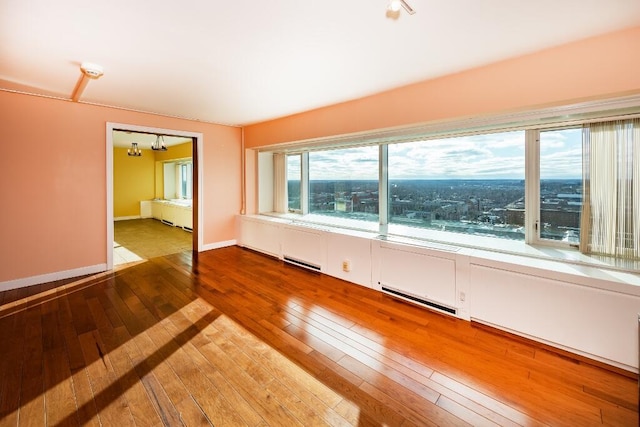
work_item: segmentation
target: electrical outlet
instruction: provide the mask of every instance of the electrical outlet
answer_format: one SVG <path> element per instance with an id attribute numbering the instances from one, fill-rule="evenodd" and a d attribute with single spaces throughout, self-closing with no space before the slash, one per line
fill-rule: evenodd
<path id="1" fill-rule="evenodd" d="M 348 260 L 344 260 L 342 263 L 342 270 L 345 272 L 349 272 L 350 270 L 350 261 Z"/>

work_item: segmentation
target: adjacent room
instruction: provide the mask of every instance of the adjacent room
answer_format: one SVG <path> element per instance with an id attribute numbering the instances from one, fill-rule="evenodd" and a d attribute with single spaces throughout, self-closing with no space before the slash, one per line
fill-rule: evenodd
<path id="1" fill-rule="evenodd" d="M 189 138 L 185 138 L 120 130 L 115 130 L 113 136 L 114 267 L 159 256 L 191 250 L 193 246 L 193 143 Z"/>
<path id="2" fill-rule="evenodd" d="M 0 410 L 0 426 L 196 426 L 637 426 L 639 422 L 640 309 L 640 2 L 636 0 L 443 1 L 407 0 L 183 2 L 3 0 L 0 15 Z"/>

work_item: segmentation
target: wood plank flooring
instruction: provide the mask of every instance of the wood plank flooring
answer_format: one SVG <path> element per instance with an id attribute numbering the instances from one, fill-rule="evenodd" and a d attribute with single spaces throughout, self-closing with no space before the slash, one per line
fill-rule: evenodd
<path id="1" fill-rule="evenodd" d="M 179 227 L 169 226 L 156 219 L 147 218 L 145 219 L 137 219 L 114 221 L 114 265 L 118 266 L 122 264 L 143 259 L 143 260 L 189 250 L 193 247 L 193 233 L 186 231 Z"/>
<path id="2" fill-rule="evenodd" d="M 497 426 L 594 426 L 638 426 L 638 387 L 636 377 L 597 366 L 516 337 L 397 301 L 380 293 L 330 277 L 289 266 L 271 258 L 234 246 L 194 255 L 188 252 L 160 257 L 113 272 L 0 293 L 0 426 L 112 426 L 210 425 L 231 426 Z"/>

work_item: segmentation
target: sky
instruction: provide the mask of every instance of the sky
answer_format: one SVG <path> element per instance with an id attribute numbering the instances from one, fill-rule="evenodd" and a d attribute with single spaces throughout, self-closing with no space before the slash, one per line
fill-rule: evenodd
<path id="1" fill-rule="evenodd" d="M 525 171 L 525 131 L 520 131 L 468 136 L 435 140 L 408 142 L 389 145 L 389 179 L 524 179 Z M 369 146 L 309 153 L 309 180 L 349 180 L 353 179 L 374 180 L 378 179 L 378 146 Z M 581 178 L 582 161 L 581 129 L 547 130 L 540 133 L 540 167 L 541 179 L 558 179 Z M 299 175 L 299 166 L 289 165 L 289 173 Z"/>

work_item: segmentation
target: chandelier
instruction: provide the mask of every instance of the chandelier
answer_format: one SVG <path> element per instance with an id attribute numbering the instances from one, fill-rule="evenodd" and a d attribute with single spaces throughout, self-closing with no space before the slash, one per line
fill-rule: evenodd
<path id="1" fill-rule="evenodd" d="M 138 148 L 138 144 L 134 142 L 133 142 L 130 149 L 127 149 L 128 156 L 135 156 L 137 157 L 142 156 L 142 152 L 141 149 Z"/>
<path id="2" fill-rule="evenodd" d="M 164 137 L 162 135 L 158 135 L 157 134 L 155 143 L 151 146 L 152 150 L 159 151 L 167 151 L 167 148 L 164 141 Z"/>

